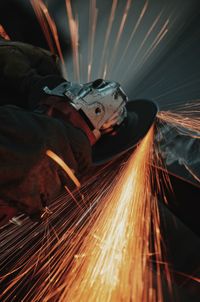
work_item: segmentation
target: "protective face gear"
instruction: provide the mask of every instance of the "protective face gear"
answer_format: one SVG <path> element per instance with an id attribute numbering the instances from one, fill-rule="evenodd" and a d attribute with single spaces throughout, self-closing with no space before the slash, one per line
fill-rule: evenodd
<path id="1" fill-rule="evenodd" d="M 57 96 L 63 97 L 67 97 L 70 101 L 71 105 L 77 110 L 85 121 L 86 121 L 97 140 L 100 138 L 102 133 L 112 131 L 113 127 L 121 124 L 124 119 L 127 115 L 126 107 L 125 106 L 128 99 L 121 87 L 117 82 L 107 81 L 100 79 L 96 80 L 96 81 L 85 84 L 79 84 L 75 83 L 67 82 L 62 83 L 53 89 L 49 89 L 49 87 L 44 87 L 44 90 L 47 94 Z"/>

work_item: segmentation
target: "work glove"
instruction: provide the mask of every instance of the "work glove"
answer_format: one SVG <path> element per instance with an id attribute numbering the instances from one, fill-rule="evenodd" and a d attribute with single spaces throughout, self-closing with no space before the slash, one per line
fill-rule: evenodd
<path id="1" fill-rule="evenodd" d="M 68 123 L 64 123 L 58 119 L 34 112 L 28 112 L 17 107 L 13 106 L 4 106 L 0 108 L 0 117 L 1 121 L 0 128 L 0 199 L 10 208 L 16 209 L 18 213 L 24 213 L 33 218 L 38 218 L 42 215 L 44 208 L 49 206 L 54 198 L 58 196 L 65 185 L 71 187 L 73 184 L 71 180 L 61 167 L 51 158 L 46 155 L 46 150 L 51 150 L 61 158 L 74 172 L 76 177 L 80 178 L 80 175 L 87 169 L 91 162 L 91 150 L 88 139 L 82 131 L 73 127 Z M 7 209 L 9 219 L 13 216 L 9 214 L 9 210 Z M 2 217 L 8 220 L 4 215 L 2 210 Z"/>

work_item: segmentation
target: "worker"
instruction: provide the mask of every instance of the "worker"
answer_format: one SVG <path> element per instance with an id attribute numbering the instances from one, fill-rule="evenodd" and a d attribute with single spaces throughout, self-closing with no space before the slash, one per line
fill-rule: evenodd
<path id="1" fill-rule="evenodd" d="M 64 185 L 70 185 L 70 179 L 58 164 L 47 156 L 47 150 L 51 150 L 63 160 L 75 174 L 79 178 L 84 175 L 95 161 L 99 163 L 125 151 L 137 143 L 146 133 L 152 124 L 158 109 L 154 103 L 145 101 L 133 102 L 127 102 L 127 96 L 118 83 L 99 79 L 93 82 L 85 84 L 72 83 L 63 78 L 58 57 L 45 50 L 25 43 L 8 41 L 0 39 L 0 117 L 1 121 L 0 128 L 0 224 L 4 224 L 19 213 L 24 213 L 33 219 L 40 219 L 49 203 L 59 194 Z"/>
<path id="2" fill-rule="evenodd" d="M 63 159 L 78 176 L 87 170 L 91 164 L 91 148 L 89 140 L 82 128 L 74 127 L 68 118 L 62 123 L 57 117 L 62 109 L 63 103 L 60 98 L 44 95 L 42 88 L 45 84 L 51 87 L 65 81 L 62 76 L 60 68 L 59 61 L 56 56 L 45 50 L 30 45 L 17 42 L 6 41 L 1 38 L 0 45 L 0 116 L 1 120 L 0 129 L 0 224 L 3 224 L 19 213 L 26 213 L 32 218 L 40 216 L 43 209 L 48 204 L 48 200 L 52 199 L 59 193 L 64 181 L 68 182 L 58 165 L 46 156 L 46 150 L 50 149 Z M 73 110 L 76 119 L 76 111 Z"/>

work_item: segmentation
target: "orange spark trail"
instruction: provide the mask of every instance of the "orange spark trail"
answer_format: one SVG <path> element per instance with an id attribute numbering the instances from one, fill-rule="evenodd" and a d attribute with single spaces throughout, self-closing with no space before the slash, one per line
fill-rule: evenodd
<path id="1" fill-rule="evenodd" d="M 190 139 L 194 139 L 199 140 L 200 138 L 200 107 L 198 102 L 194 102 L 183 105 L 180 105 L 172 111 L 160 111 L 157 116 L 163 125 L 161 126 L 173 125 L 180 135 L 186 136 Z M 192 169 L 187 163 L 183 162 L 183 164 L 186 169 L 198 183 L 200 183 L 200 179 L 198 175 L 196 175 L 194 171 Z"/>
<path id="2" fill-rule="evenodd" d="M 1 232 L 1 239 L 0 270 L 1 274 L 0 283 L 0 300 L 7 302 L 19 302 L 19 297 L 23 297 L 24 301 L 29 302 L 42 302 L 47 301 L 48 296 L 52 291 L 58 299 L 60 295 L 59 286 L 63 284 L 63 279 L 74 256 L 80 246 L 85 234 L 88 233 L 88 228 L 85 228 L 86 222 L 91 219 L 93 210 L 107 190 L 108 184 L 108 179 L 115 178 L 116 169 L 112 169 L 112 164 L 109 163 L 85 183 L 83 182 L 81 192 L 86 196 L 82 204 L 81 208 L 77 206 L 78 201 L 74 202 L 69 195 L 63 194 L 54 201 L 49 207 L 52 213 L 48 221 L 41 224 L 35 224 L 26 218 L 21 218 L 22 224 L 20 228 L 16 226 L 6 226 Z M 80 201 L 80 192 L 73 192 L 75 198 Z M 43 232 L 47 225 L 51 233 Z M 6 288 L 3 284 L 7 284 Z M 35 282 L 30 281 L 35 279 Z M 51 288 L 56 289 L 51 291 Z"/>
<path id="3" fill-rule="evenodd" d="M 147 50 L 143 56 L 142 56 L 141 60 L 143 65 L 144 65 L 146 61 L 147 61 L 151 54 L 152 54 L 159 44 L 163 39 L 166 35 L 168 31 L 169 19 L 164 23 L 164 24 L 158 34 L 155 38 L 151 45 Z M 138 65 L 135 65 L 135 69 L 138 68 L 140 64 L 136 64 Z"/>
<path id="4" fill-rule="evenodd" d="M 63 65 L 64 69 L 65 76 L 67 77 L 67 73 L 65 68 L 65 64 L 61 48 L 58 35 L 57 29 L 55 23 L 51 17 L 46 6 L 43 2 L 42 0 L 31 0 L 31 3 L 39 22 L 43 31 L 51 52 L 55 54 L 54 44 L 52 40 L 51 35 L 51 33 L 55 42 L 58 53 L 59 56 Z"/>
<path id="5" fill-rule="evenodd" d="M 0 24 L 0 37 L 4 38 L 6 40 L 10 40 L 10 38 L 6 32 L 3 26 Z"/>
<path id="6" fill-rule="evenodd" d="M 152 33 L 158 22 L 159 21 L 162 14 L 162 11 L 155 19 L 151 26 L 144 37 L 144 38 L 140 46 L 134 55 L 134 56 L 124 74 L 122 79 L 120 80 L 122 81 L 124 80 L 121 80 L 126 78 L 126 76 L 132 67 L 134 62 L 135 62 L 136 59 L 142 48 L 148 39 L 151 33 Z"/>
<path id="7" fill-rule="evenodd" d="M 47 41 L 49 48 L 52 53 L 55 53 L 54 45 L 52 39 L 48 26 L 43 16 L 43 14 L 40 5 L 40 1 L 34 0 L 32 0 L 30 1 L 37 17 L 44 34 L 45 37 Z"/>
<path id="8" fill-rule="evenodd" d="M 62 159 L 56 154 L 52 151 L 51 150 L 47 150 L 46 152 L 47 156 L 48 156 L 54 160 L 58 165 L 60 165 L 67 174 L 71 179 L 73 181 L 77 188 L 80 188 L 81 186 L 80 182 L 79 181 L 74 174 L 74 173 Z"/>
<path id="9" fill-rule="evenodd" d="M 123 61 L 126 54 L 130 46 L 134 36 L 144 16 L 147 10 L 149 2 L 148 1 L 148 0 L 145 3 L 140 15 L 136 23 L 135 27 L 134 27 L 127 44 L 122 54 L 118 64 L 117 67 L 119 67 Z M 117 73 L 117 69 L 116 67 L 115 73 Z"/>
<path id="10" fill-rule="evenodd" d="M 8 277 L 17 274 L 7 288 L 0 294 L 0 298 L 7 302 L 14 297 L 22 296 L 27 302 L 62 301 L 89 301 L 97 301 L 98 296 L 100 301 L 116 301 L 119 297 L 128 301 L 133 298 L 137 301 L 162 301 L 162 285 L 160 263 L 164 262 L 162 256 L 159 213 L 157 203 L 157 199 L 151 186 L 153 172 L 151 167 L 153 152 L 152 148 L 153 136 L 153 128 L 119 173 L 119 163 L 114 161 L 114 166 L 110 163 L 94 177 L 82 187 L 82 193 L 89 196 L 89 200 L 83 204 L 83 208 L 72 206 L 73 201 L 68 197 L 61 196 L 50 208 L 52 213 L 45 225 L 50 227 L 48 232 L 43 232 L 44 225 L 33 225 L 28 221 L 17 230 L 18 236 L 17 243 L 12 242 L 16 237 L 11 238 L 8 233 L 2 245 L 5 254 L 0 257 L 1 263 L 5 263 L 4 270 L 8 266 L 10 255 L 17 254 L 17 259 L 7 275 Z M 165 273 L 170 289 L 170 277 L 166 263 Z M 156 272 L 152 268 L 152 254 L 156 263 Z M 160 179 L 156 175 L 156 186 Z M 151 243 L 152 231 L 154 239 Z M 27 283 L 27 289 L 22 287 Z M 7 278 L 5 274 L 2 281 Z M 33 277 L 34 282 L 29 282 Z M 78 197 L 75 191 L 74 197 Z M 156 192 L 160 190 L 159 185 Z M 27 237 L 24 231 L 28 232 Z"/>
<path id="11" fill-rule="evenodd" d="M 125 25 L 128 15 L 129 10 L 131 5 L 132 0 L 127 0 L 127 1 L 122 18 L 121 23 L 119 27 L 119 29 L 116 39 L 113 49 L 113 51 L 110 64 L 110 69 L 112 69 L 113 64 L 115 60 L 116 55 L 118 47 L 121 37 L 122 34 L 124 30 Z"/>
<path id="12" fill-rule="evenodd" d="M 98 296 L 100 301 L 116 301 L 120 297 L 126 301 L 163 301 L 162 284 L 162 274 L 165 274 L 169 289 L 171 292 L 171 281 L 168 267 L 162 256 L 159 209 L 156 196 L 162 189 L 162 183 L 154 164 L 160 165 L 152 149 L 153 131 L 152 128 L 148 135 L 134 153 L 123 169 L 121 173 L 112 174 L 112 167 L 106 167 L 103 175 L 100 173 L 91 187 L 87 184 L 82 191 L 91 196 L 89 203 L 84 203 L 85 211 L 80 212 L 80 208 L 72 211 L 68 205 L 69 199 L 60 197 L 51 210 L 53 213 L 51 219 L 54 223 L 54 228 L 51 227 L 51 236 L 48 240 L 40 235 L 43 226 L 32 227 L 32 232 L 30 232 L 31 223 L 23 225 L 17 230 L 18 238 L 16 244 L 16 233 L 11 241 L 9 233 L 2 244 L 5 255 L 0 256 L 0 260 L 4 259 L 4 264 L 9 265 L 5 258 L 13 254 L 17 246 L 18 259 L 13 269 L 9 274 L 13 275 L 15 271 L 19 272 L 0 297 L 6 302 L 10 300 L 17 290 L 23 289 L 22 284 L 29 281 L 32 274 L 37 281 L 26 293 L 26 302 L 51 301 L 74 301 L 97 301 Z M 31 245 L 32 249 L 26 250 L 33 238 L 37 239 L 37 244 Z M 156 269 L 152 267 L 152 255 L 156 264 Z M 152 177 L 155 173 L 155 182 L 152 186 Z M 193 105 L 193 110 L 198 111 L 198 106 Z M 29 231 L 29 236 L 25 236 L 25 230 Z M 3 297 L 9 293 L 8 300 Z M 188 108 L 181 111 L 188 113 Z M 149 164 L 153 164 L 153 169 Z"/>
<path id="13" fill-rule="evenodd" d="M 64 67 L 64 60 L 60 44 L 58 35 L 57 28 L 54 21 L 53 20 L 50 15 L 46 6 L 43 2 L 44 1 L 39 1 L 38 4 L 39 4 L 41 9 L 43 13 L 46 18 L 47 22 L 49 26 L 55 42 L 59 56 Z"/>
<path id="14" fill-rule="evenodd" d="M 75 80 L 80 81 L 80 72 L 79 53 L 79 27 L 77 15 L 75 19 L 73 16 L 71 1 L 72 0 L 66 0 L 65 3 L 66 3 L 66 7 L 68 19 L 70 34 L 71 38 L 71 42 L 73 54 L 74 73 L 74 76 Z"/>
<path id="15" fill-rule="evenodd" d="M 200 183 L 200 179 L 189 167 L 185 164 L 183 164 L 188 172 L 192 175 L 195 180 L 196 178 L 196 181 Z"/>
<path id="16" fill-rule="evenodd" d="M 93 60 L 94 46 L 95 35 L 96 31 L 97 19 L 98 15 L 98 11 L 96 7 L 96 0 L 91 0 L 90 3 L 90 11 L 89 28 L 89 40 L 88 63 L 88 78 L 87 76 L 88 83 L 91 79 L 91 76 Z"/>
<path id="17" fill-rule="evenodd" d="M 162 121 L 173 125 L 177 127 L 182 127 L 186 129 L 186 131 L 192 131 L 196 132 L 196 136 L 195 134 L 189 134 L 195 138 L 200 138 L 200 107 L 198 103 L 190 103 L 192 104 L 187 104 L 181 107 L 180 105 L 177 109 L 176 109 L 172 111 L 160 111 L 158 114 L 158 118 Z"/>
<path id="18" fill-rule="evenodd" d="M 109 190 L 100 209 L 95 214 L 96 218 L 89 227 L 90 232 L 85 238 L 77 256 L 74 261 L 70 272 L 65 280 L 63 280 L 64 290 L 59 300 L 60 302 L 67 301 L 121 301 L 163 301 L 162 292 L 162 287 L 159 267 L 157 267 L 157 275 L 154 276 L 150 264 L 150 256 L 151 248 L 149 243 L 151 230 L 151 215 L 153 212 L 155 227 L 155 244 L 154 248 L 157 259 L 162 260 L 160 229 L 159 226 L 159 215 L 157 207 L 157 201 L 151 187 L 151 169 L 149 164 L 152 160 L 153 127 L 131 158 L 119 177 L 114 189 Z M 153 282 L 157 282 L 157 291 L 155 295 L 153 288 Z"/>
<path id="19" fill-rule="evenodd" d="M 100 66 L 99 77 L 102 77 L 102 73 L 105 72 L 104 64 L 106 53 L 107 48 L 110 35 L 113 23 L 115 17 L 116 7 L 117 9 L 118 0 L 113 0 L 112 4 L 111 11 L 108 23 L 107 31 L 106 32 L 105 39 L 102 52 L 102 56 L 100 62 Z"/>

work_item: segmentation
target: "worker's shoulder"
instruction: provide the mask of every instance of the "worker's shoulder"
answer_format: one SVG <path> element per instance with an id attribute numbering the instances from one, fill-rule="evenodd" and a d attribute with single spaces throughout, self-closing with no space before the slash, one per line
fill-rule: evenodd
<path id="1" fill-rule="evenodd" d="M 31 56 L 47 56 L 51 57 L 53 54 L 49 51 L 40 47 L 30 44 L 18 41 L 14 41 L 2 39 L 0 39 L 0 50 L 4 51 L 5 48 L 12 48 L 17 49 L 26 55 Z"/>

